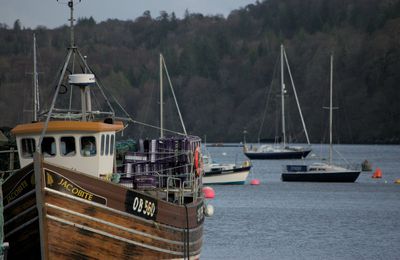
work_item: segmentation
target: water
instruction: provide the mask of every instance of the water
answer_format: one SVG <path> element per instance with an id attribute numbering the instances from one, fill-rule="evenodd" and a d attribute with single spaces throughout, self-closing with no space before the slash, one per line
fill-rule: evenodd
<path id="1" fill-rule="evenodd" d="M 372 172 L 362 172 L 356 183 L 293 183 L 281 182 L 280 175 L 282 165 L 291 161 L 267 160 L 253 161 L 253 168 L 248 179 L 258 178 L 262 182 L 258 187 L 247 184 L 238 186 L 213 186 L 217 197 L 209 202 L 215 207 L 214 217 L 206 218 L 205 227 L 204 243 L 201 259 L 400 259 L 400 184 L 394 184 L 395 179 L 400 179 L 400 145 L 341 145 L 336 147 L 345 158 L 358 164 L 366 159 L 372 163 L 373 169 L 381 168 L 383 179 L 371 179 Z M 207 148 L 216 161 L 229 162 L 245 160 L 240 147 L 224 147 Z M 313 146 L 313 153 L 327 154 L 327 146 Z M 307 163 L 315 160 L 308 158 Z"/>

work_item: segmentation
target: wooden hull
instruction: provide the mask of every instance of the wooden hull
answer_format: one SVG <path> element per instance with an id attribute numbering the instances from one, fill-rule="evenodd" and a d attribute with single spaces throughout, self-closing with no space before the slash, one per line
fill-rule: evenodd
<path id="1" fill-rule="evenodd" d="M 360 173 L 360 171 L 348 171 L 346 172 L 331 172 L 327 173 L 327 172 L 318 173 L 300 172 L 286 173 L 282 173 L 281 177 L 282 181 L 295 182 L 355 182 L 358 177 Z"/>
<path id="2" fill-rule="evenodd" d="M 202 243 L 203 225 L 204 218 L 203 211 L 203 200 L 199 198 L 185 206 L 167 202 L 156 197 L 80 173 L 58 167 L 44 162 L 33 170 L 32 164 L 25 167 L 8 179 L 3 185 L 5 229 L 5 241 L 10 242 L 10 248 L 8 252 L 9 259 L 40 259 L 40 255 L 47 259 L 153 259 L 160 259 L 199 258 Z"/>
<path id="3" fill-rule="evenodd" d="M 304 150 L 298 151 L 292 150 L 294 151 L 276 152 L 245 152 L 245 155 L 250 159 L 299 159 L 304 158 L 312 151 L 310 150 Z"/>
<path id="4" fill-rule="evenodd" d="M 205 172 L 203 179 L 203 184 L 244 184 L 250 171 L 251 167 L 252 166 L 247 166 L 249 167 L 234 168 L 236 169 L 226 170 L 221 170 L 215 171 Z"/>

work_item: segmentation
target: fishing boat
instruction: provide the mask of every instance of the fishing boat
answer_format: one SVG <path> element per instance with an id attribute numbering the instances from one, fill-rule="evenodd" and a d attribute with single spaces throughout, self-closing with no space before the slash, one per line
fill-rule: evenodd
<path id="1" fill-rule="evenodd" d="M 281 45 L 280 50 L 281 86 L 281 92 L 280 96 L 281 100 L 281 108 L 282 138 L 282 142 L 277 143 L 273 144 L 267 144 L 249 145 L 244 142 L 243 150 L 245 155 L 250 159 L 298 159 L 305 158 L 311 151 L 310 147 L 296 146 L 292 146 L 287 143 L 286 131 L 285 110 L 285 95 L 286 91 L 284 77 L 285 72 L 284 67 L 285 62 L 290 77 L 293 90 L 304 131 L 307 140 L 308 146 L 310 146 L 310 143 L 306 127 L 301 110 L 295 87 L 291 73 L 288 61 L 285 50 L 283 45 Z M 260 128 L 260 133 L 263 126 L 263 121 Z M 260 140 L 260 136 L 259 136 L 258 140 Z"/>
<path id="2" fill-rule="evenodd" d="M 243 164 L 229 163 L 217 163 L 213 161 L 210 155 L 203 155 L 203 167 L 204 171 L 203 184 L 245 184 L 247 178 L 252 166 L 250 162 L 248 161 L 243 162 Z"/>
<path id="3" fill-rule="evenodd" d="M 359 169 L 334 165 L 332 162 L 333 153 L 332 136 L 333 114 L 333 98 L 332 100 L 333 92 L 333 55 L 331 55 L 330 64 L 331 71 L 330 76 L 330 95 L 329 118 L 330 139 L 329 148 L 329 163 L 316 163 L 309 165 L 286 165 L 281 176 L 282 181 L 312 182 L 355 182 L 357 179 L 361 171 Z"/>
<path id="4" fill-rule="evenodd" d="M 199 259 L 203 238 L 203 227 L 206 206 L 201 192 L 202 184 L 201 166 L 194 160 L 200 156 L 200 138 L 193 136 L 174 141 L 178 146 L 170 162 L 164 159 L 163 164 L 153 162 L 152 159 L 157 159 L 151 148 L 143 151 L 142 158 L 150 158 L 147 167 L 153 167 L 153 172 L 146 171 L 147 175 L 137 174 L 137 181 L 134 187 L 127 187 L 116 172 L 115 157 L 115 142 L 117 134 L 125 128 L 124 121 L 134 121 L 129 115 L 125 118 L 117 117 L 106 95 L 96 76 L 74 42 L 73 25 L 74 2 L 70 0 L 67 5 L 70 9 L 71 41 L 64 63 L 59 73 L 58 81 L 49 110 L 39 116 L 36 122 L 17 125 L 12 131 L 16 138 L 21 168 L 6 179 L 2 186 L 4 210 L 4 240 L 9 242 L 8 258 L 14 259 Z M 81 110 L 55 108 L 64 102 L 57 102 L 61 87 L 68 90 L 77 89 L 80 94 Z M 91 93 L 95 87 L 102 94 L 110 110 L 103 112 L 92 108 Z M 161 138 L 149 144 L 173 142 L 167 138 Z M 169 167 L 167 174 L 159 174 L 158 167 Z M 148 185 L 146 177 L 156 181 Z"/>

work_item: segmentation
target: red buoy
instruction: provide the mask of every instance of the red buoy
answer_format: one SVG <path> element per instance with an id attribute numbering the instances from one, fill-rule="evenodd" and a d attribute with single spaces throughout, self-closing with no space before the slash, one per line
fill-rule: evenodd
<path id="1" fill-rule="evenodd" d="M 252 179 L 250 183 L 252 185 L 259 185 L 260 184 L 260 180 L 258 179 Z"/>
<path id="2" fill-rule="evenodd" d="M 215 197 L 215 193 L 214 189 L 208 186 L 204 187 L 203 186 L 202 190 L 205 198 L 209 199 L 213 199 Z"/>
<path id="3" fill-rule="evenodd" d="M 382 173 L 380 168 L 376 168 L 375 172 L 373 173 L 372 178 L 382 178 Z"/>

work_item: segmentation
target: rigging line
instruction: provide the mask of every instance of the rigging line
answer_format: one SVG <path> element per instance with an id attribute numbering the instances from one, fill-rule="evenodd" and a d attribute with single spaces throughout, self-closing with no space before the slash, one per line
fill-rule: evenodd
<path id="1" fill-rule="evenodd" d="M 59 81 L 57 86 L 56 91 L 53 97 L 52 103 L 49 111 L 43 128 L 41 133 L 37 147 L 37 151 L 40 151 L 41 144 L 43 140 L 45 133 L 46 133 L 49 121 L 58 96 L 59 91 L 62 84 L 63 79 L 67 68 L 72 54 L 73 51 L 74 53 L 74 49 L 70 48 L 68 53 L 67 58 L 61 73 Z"/>
<path id="2" fill-rule="evenodd" d="M 335 151 L 340 157 L 340 158 L 348 164 L 350 164 L 350 163 L 339 151 L 334 148 L 332 148 L 334 152 Z"/>
<path id="3" fill-rule="evenodd" d="M 344 128 L 348 130 L 348 138 L 349 138 L 351 143 L 354 144 L 354 140 L 352 132 L 351 123 L 350 125 L 351 120 L 349 118 L 349 113 L 347 113 L 347 111 L 346 106 L 347 108 L 346 98 L 343 94 L 343 91 L 340 91 L 342 86 L 341 84 L 334 84 L 338 87 L 334 88 L 337 89 L 336 92 L 339 97 L 339 101 L 337 102 L 340 102 L 341 111 L 343 111 L 342 115 L 344 115 L 344 120 Z M 340 132 L 339 134 L 336 136 L 340 136 Z M 338 116 L 336 116 L 340 118 L 342 117 Z M 341 122 L 340 120 L 339 123 Z"/>
<path id="4" fill-rule="evenodd" d="M 60 63 L 60 65 L 57 70 L 58 73 L 55 73 L 55 75 L 56 75 L 52 81 L 50 86 L 54 86 L 56 83 L 58 78 L 59 72 L 60 74 L 62 70 L 65 63 Z M 45 115 L 45 114 L 49 112 L 49 111 L 46 112 L 44 108 L 48 106 L 49 105 L 47 100 L 51 100 L 51 98 L 46 98 L 42 100 L 47 103 L 46 104 L 42 106 L 41 105 L 41 110 L 39 114 L 39 116 Z M 63 60 L 67 60 L 66 59 L 69 54 L 69 52 L 68 51 L 65 55 Z M 47 93 L 48 95 L 50 94 L 48 93 Z"/>
<path id="5" fill-rule="evenodd" d="M 274 115 L 275 121 L 275 130 L 274 135 L 275 133 L 274 140 L 274 145 L 276 145 L 282 142 L 282 137 L 283 137 L 281 133 L 279 128 L 280 118 L 280 112 L 277 108 L 275 111 L 275 117 Z"/>
<path id="6" fill-rule="evenodd" d="M 79 56 L 85 67 L 86 68 L 88 69 L 90 73 L 94 74 L 97 79 L 96 82 L 96 84 L 98 87 L 103 96 L 112 112 L 114 117 L 115 117 L 115 112 L 110 102 L 105 94 L 99 78 L 98 79 L 95 73 L 94 73 L 87 63 L 84 57 L 78 49 L 77 52 Z M 115 99 L 112 95 L 110 95 L 114 100 L 126 114 L 129 118 L 130 117 L 122 107 Z"/>
<path id="7" fill-rule="evenodd" d="M 102 110 L 101 108 L 101 104 L 99 102 L 97 97 L 96 96 L 94 89 L 90 89 L 90 92 L 93 97 L 94 103 L 95 103 L 94 105 L 95 109 L 97 106 L 97 109 L 101 111 Z M 93 112 L 93 109 L 92 110 Z"/>
<path id="8" fill-rule="evenodd" d="M 169 82 L 170 87 L 175 103 L 180 120 L 184 131 L 185 135 L 187 135 L 187 133 L 183 120 L 179 107 L 174 91 L 173 87 L 168 71 L 163 55 L 161 53 L 161 55 L 163 66 L 166 72 L 167 78 Z M 162 80 L 161 78 L 160 80 Z"/>
<path id="9" fill-rule="evenodd" d="M 151 86 L 150 98 L 149 96 L 148 100 L 146 108 L 145 106 L 144 120 L 147 120 L 147 117 L 149 112 L 150 104 L 153 98 L 154 90 L 155 88 L 153 83 Z M 144 127 L 142 126 L 141 128 L 140 126 L 139 137 L 143 137 L 142 136 L 144 130 Z"/>
<path id="10" fill-rule="evenodd" d="M 69 110 L 73 109 L 72 108 L 72 100 L 73 92 L 73 88 L 70 84 L 70 93 L 69 106 Z M 72 64 L 72 73 L 74 72 L 75 66 L 75 55 L 77 54 L 73 53 Z"/>
<path id="11" fill-rule="evenodd" d="M 134 120 L 130 117 L 128 118 L 132 121 L 131 122 L 141 125 L 145 126 L 159 130 L 161 130 L 161 128 L 157 126 L 152 125 L 142 122 L 135 120 Z M 178 132 L 177 131 L 169 130 L 164 128 L 164 132 L 165 131 L 176 134 L 184 136 L 187 136 L 187 134 Z"/>
<path id="12" fill-rule="evenodd" d="M 33 60 L 34 64 L 33 77 L 33 90 L 34 88 L 33 95 L 33 103 L 34 101 L 33 108 L 33 120 L 36 121 L 37 121 L 37 115 L 40 108 L 38 81 L 37 64 L 37 53 L 36 36 L 34 32 L 33 37 L 34 44 L 33 49 Z"/>
<path id="13" fill-rule="evenodd" d="M 277 57 L 277 59 L 275 63 L 274 69 L 271 82 L 270 87 L 267 94 L 267 87 L 265 90 L 265 95 L 263 96 L 267 96 L 266 103 L 264 109 L 261 126 L 260 127 L 258 135 L 258 141 L 260 144 L 260 140 L 261 134 L 265 120 L 265 118 L 269 102 L 275 77 L 276 72 L 276 68 L 279 60 L 279 57 Z"/>
<path id="14" fill-rule="evenodd" d="M 25 117 L 26 119 L 25 115 L 28 111 L 29 112 L 31 111 L 27 109 L 25 109 L 25 100 L 27 99 L 27 95 L 26 91 L 27 92 L 26 88 L 23 88 L 23 92 L 22 95 L 23 93 L 22 106 L 22 112 L 17 113 L 21 116 L 18 119 L 19 122 L 24 121 Z"/>
<path id="15" fill-rule="evenodd" d="M 294 83 L 291 72 L 287 57 L 285 49 L 283 52 L 287 67 L 291 82 L 295 97 L 299 113 L 300 113 L 301 120 L 305 133 L 308 145 L 310 145 L 310 143 L 309 139 L 308 134 L 304 120 L 301 110 L 300 105 L 297 94 Z"/>
<path id="16" fill-rule="evenodd" d="M 160 127 L 155 126 L 138 121 L 133 119 L 130 114 L 126 111 L 114 96 L 110 94 L 110 95 L 114 101 L 130 120 L 134 123 L 140 124 L 149 127 L 154 128 L 160 130 Z M 96 84 L 99 88 L 108 105 L 115 117 L 115 112 L 109 100 L 106 96 L 103 88 L 101 85 L 100 79 L 98 79 L 97 81 L 96 79 Z M 96 77 L 96 75 L 88 65 L 79 50 L 77 50 L 77 52 L 85 66 L 89 71 L 91 73 L 95 75 Z M 176 134 L 181 135 L 187 136 L 187 134 L 165 129 L 165 131 Z"/>

